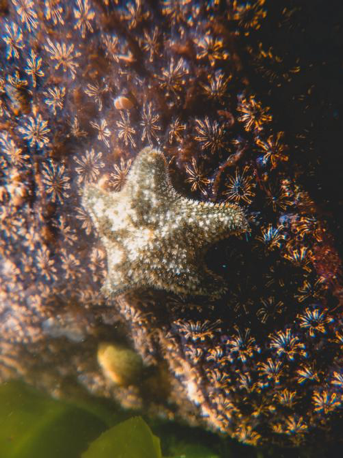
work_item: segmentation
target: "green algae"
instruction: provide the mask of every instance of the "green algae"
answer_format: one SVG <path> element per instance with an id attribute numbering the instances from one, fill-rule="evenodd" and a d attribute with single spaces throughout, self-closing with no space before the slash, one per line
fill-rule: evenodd
<path id="1" fill-rule="evenodd" d="M 149 427 L 141 417 L 134 417 L 108 430 L 92 443 L 89 448 L 82 456 L 82 458 L 162 458 L 160 443 L 159 439 L 153 435 Z"/>
<path id="2" fill-rule="evenodd" d="M 8 458 L 62 458 L 78 458 L 92 441 L 107 429 L 107 423 L 97 416 L 83 409 L 62 401 L 57 401 L 41 394 L 17 382 L 13 382 L 0 385 L 0 456 Z"/>
<path id="3" fill-rule="evenodd" d="M 42 394 L 22 383 L 16 381 L 0 384 L 0 458 L 11 458 L 158 458 L 162 458 L 160 439 L 153 434 L 150 428 L 142 418 L 137 416 L 127 419 L 127 413 L 114 411 L 98 402 L 76 400 L 72 402 L 57 400 Z M 220 457 L 204 445 L 179 438 L 170 431 L 163 432 L 163 423 L 154 422 L 163 442 L 170 445 L 165 448 L 164 458 L 218 458 Z"/>

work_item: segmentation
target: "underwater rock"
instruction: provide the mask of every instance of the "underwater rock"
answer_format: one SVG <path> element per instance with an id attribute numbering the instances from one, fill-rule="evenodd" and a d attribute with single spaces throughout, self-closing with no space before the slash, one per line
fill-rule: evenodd
<path id="1" fill-rule="evenodd" d="M 306 50 L 286 48 L 284 37 L 296 41 L 301 29 L 306 36 L 312 26 L 299 27 L 312 12 L 300 2 L 242 1 L 198 1 L 10 0 L 0 6 L 0 202 L 0 346 L 0 379 L 21 378 L 57 396 L 71 396 L 77 389 L 112 398 L 129 408 L 142 408 L 150 414 L 183 419 L 229 435 L 247 444 L 279 443 L 293 446 L 333 438 L 342 418 L 343 387 L 342 352 L 343 348 L 341 266 L 339 248 L 334 237 L 339 227 L 336 207 L 316 189 L 327 189 L 320 181 L 320 166 L 327 160 L 315 148 L 317 111 L 330 128 L 339 117 L 324 93 L 317 94 L 313 82 L 305 80 L 313 67 L 308 59 L 296 57 L 296 52 L 306 54 Z M 215 281 L 214 294 L 198 295 L 199 291 L 183 290 L 151 281 L 139 282 L 138 288 L 110 298 L 101 291 L 109 276 L 109 250 L 94 217 L 82 203 L 84 190 L 97 189 L 104 195 L 119 196 L 133 180 L 140 151 L 160 150 L 168 164 L 171 184 L 179 196 L 200 201 L 200 208 L 230 209 L 239 219 L 228 232 L 246 230 L 242 214 L 249 224 L 249 232 L 220 241 L 210 249 L 203 260 L 194 256 L 192 238 L 200 238 L 197 232 L 182 241 L 184 255 L 206 273 L 203 283 Z M 119 369 L 103 354 L 104 348 L 125 348 L 124 366 Z M 161 263 L 171 264 L 169 248 L 161 251 Z M 132 355 L 133 366 L 126 377 L 121 371 Z M 213 228 L 213 236 L 206 233 L 204 243 L 217 240 L 218 228 Z M 177 236 L 169 242 L 171 251 L 181 243 Z M 152 210 L 156 202 L 146 189 Z M 110 365 L 114 377 L 104 374 Z M 219 281 L 224 294 L 217 296 Z"/>

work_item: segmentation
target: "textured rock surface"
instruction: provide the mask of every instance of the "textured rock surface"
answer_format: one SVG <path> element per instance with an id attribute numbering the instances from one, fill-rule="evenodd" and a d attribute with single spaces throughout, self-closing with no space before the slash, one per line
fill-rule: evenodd
<path id="1" fill-rule="evenodd" d="M 0 4 L 0 167 L 1 231 L 0 380 L 18 376 L 60 397 L 84 388 L 97 395 L 112 397 L 127 407 L 144 407 L 146 412 L 184 418 L 192 424 L 199 423 L 250 444 L 274 441 L 294 445 L 331 436 L 342 415 L 342 337 L 340 261 L 330 229 L 337 230 L 336 216 L 317 190 L 318 167 L 324 162 L 312 140 L 316 125 L 311 116 L 321 110 L 320 117 L 330 126 L 335 123 L 328 97 L 305 79 L 313 67 L 309 58 L 304 64 L 285 49 L 275 49 L 283 34 L 296 41 L 297 30 L 310 30 L 305 20 L 311 12 L 296 1 L 279 10 L 275 3 L 261 0 L 250 3 L 234 1 L 195 2 L 170 0 L 145 2 L 29 0 L 9 0 Z M 127 175 L 138 152 L 145 147 L 161 149 L 168 163 L 171 183 L 180 195 L 202 201 L 204 207 L 216 204 L 240 205 L 249 222 L 250 231 L 246 237 L 230 237 L 210 250 L 205 260 L 206 267 L 222 278 L 227 292 L 220 297 L 181 296 L 147 287 L 107 300 L 101 291 L 108 275 L 108 250 L 82 203 L 83 190 L 95 187 L 108 194 L 123 192 Z M 111 357 L 104 361 L 104 345 L 136 351 L 144 365 L 137 383 L 116 384 Z M 274 109 L 279 101 L 291 111 Z M 307 177 L 312 180 L 309 193 L 304 186 Z M 273 37 L 263 33 L 264 27 L 273 29 Z"/>

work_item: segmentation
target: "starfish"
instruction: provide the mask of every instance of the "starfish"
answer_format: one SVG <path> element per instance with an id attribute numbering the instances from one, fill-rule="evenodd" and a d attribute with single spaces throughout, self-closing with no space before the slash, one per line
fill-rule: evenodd
<path id="1" fill-rule="evenodd" d="M 223 279 L 207 269 L 204 260 L 204 255 L 208 247 L 215 242 L 229 235 L 241 233 L 248 230 L 248 223 L 241 208 L 237 205 L 225 203 L 218 204 L 188 199 L 177 193 L 170 182 L 167 163 L 163 153 L 148 146 L 138 154 L 128 175 L 126 183 L 120 192 L 108 192 L 90 184 L 84 188 L 83 205 L 90 215 L 107 252 L 108 275 L 102 290 L 105 295 L 113 297 L 130 289 L 149 287 L 166 290 L 183 295 L 219 296 L 226 291 Z"/>

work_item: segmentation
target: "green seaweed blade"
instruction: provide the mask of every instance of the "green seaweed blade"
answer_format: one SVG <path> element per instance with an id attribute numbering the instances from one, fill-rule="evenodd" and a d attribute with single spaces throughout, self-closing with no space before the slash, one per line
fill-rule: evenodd
<path id="1" fill-rule="evenodd" d="M 104 433 L 90 445 L 89 449 L 82 455 L 82 458 L 162 458 L 160 443 L 159 439 L 153 435 L 150 429 L 141 417 L 134 417 L 110 429 Z"/>
<path id="2" fill-rule="evenodd" d="M 42 395 L 20 383 L 12 382 L 0 385 L 0 458 L 72 458 L 79 457 L 89 444 L 107 428 L 106 422 L 86 411 L 62 401 L 57 401 Z"/>

